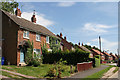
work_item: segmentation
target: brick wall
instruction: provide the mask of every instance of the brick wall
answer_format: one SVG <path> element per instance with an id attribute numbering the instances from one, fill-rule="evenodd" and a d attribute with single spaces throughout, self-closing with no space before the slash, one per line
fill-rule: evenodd
<path id="1" fill-rule="evenodd" d="M 8 64 L 9 61 L 11 65 L 12 64 L 16 65 L 17 63 L 17 37 L 18 25 L 15 24 L 17 23 L 15 23 L 7 16 L 3 13 L 2 14 L 2 39 L 4 39 L 2 43 L 2 57 L 6 58 L 5 59 L 5 64 Z"/>
<path id="2" fill-rule="evenodd" d="M 33 40 L 33 47 L 36 49 L 40 49 L 40 50 L 42 54 L 41 45 L 45 44 L 45 42 L 47 45 L 46 44 L 47 48 L 50 48 L 48 42 L 47 44 L 46 41 L 46 36 L 42 35 L 40 35 L 41 37 L 41 41 L 36 41 L 36 33 L 34 32 L 29 32 L 29 39 L 23 38 L 23 32 L 24 30 L 23 29 L 19 29 L 18 32 L 18 44 L 17 44 L 18 46 L 20 42 L 26 40 L 26 41 L 30 40 L 32 42 Z M 20 60 L 20 50 L 18 50 L 17 53 L 17 66 L 19 64 Z"/>
<path id="3" fill-rule="evenodd" d="M 62 39 L 61 41 L 63 44 L 63 48 L 62 46 L 63 50 L 69 49 L 67 50 L 72 50 L 72 46 L 71 43 L 67 42 L 68 41 L 64 39 L 58 35 L 56 35 Z"/>

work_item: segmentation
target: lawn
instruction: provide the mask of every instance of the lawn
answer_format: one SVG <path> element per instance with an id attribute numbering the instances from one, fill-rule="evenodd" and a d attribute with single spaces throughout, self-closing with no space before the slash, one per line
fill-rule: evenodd
<path id="1" fill-rule="evenodd" d="M 18 67 L 14 65 L 4 65 L 3 64 L 2 69 L 4 69 L 16 72 L 27 75 L 40 78 L 44 78 L 45 74 L 46 75 L 50 68 L 53 68 L 55 66 L 52 64 L 42 64 L 41 66 L 37 67 L 30 66 Z M 65 66 L 61 66 L 65 68 L 65 70 L 66 71 L 62 72 L 61 76 L 63 76 L 61 77 L 70 76 L 70 66 L 66 65 L 63 65 Z M 74 68 L 75 68 L 75 67 L 74 66 Z"/>

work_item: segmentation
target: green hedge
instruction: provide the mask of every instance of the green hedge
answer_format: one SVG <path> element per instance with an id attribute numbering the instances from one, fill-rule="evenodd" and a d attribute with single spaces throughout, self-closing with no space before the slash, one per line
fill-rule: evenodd
<path id="1" fill-rule="evenodd" d="M 100 55 L 96 55 L 95 58 L 95 67 L 99 67 L 100 65 Z"/>
<path id="2" fill-rule="evenodd" d="M 62 59 L 67 61 L 67 65 L 68 64 L 76 65 L 78 63 L 85 62 L 89 61 L 89 52 L 82 51 L 82 50 L 77 49 L 74 51 L 67 51 L 69 50 L 62 52 L 64 51 L 51 51 L 53 52 L 43 51 L 42 55 L 43 53 L 43 63 L 45 64 L 50 63 L 48 64 L 53 64 L 54 62 L 58 62 L 62 57 Z"/>

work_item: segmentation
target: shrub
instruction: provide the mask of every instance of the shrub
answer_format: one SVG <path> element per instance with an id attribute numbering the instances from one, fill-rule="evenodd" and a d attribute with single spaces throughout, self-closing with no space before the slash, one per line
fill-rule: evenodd
<path id="1" fill-rule="evenodd" d="M 85 62 L 89 61 L 89 52 L 86 52 L 79 49 L 74 50 L 76 51 L 69 51 L 67 50 L 63 52 L 64 51 L 59 50 L 52 52 L 54 51 L 50 52 L 46 51 L 42 52 L 43 56 L 43 63 L 46 63 L 53 64 L 55 60 L 57 63 L 62 57 L 63 61 L 67 61 L 67 64 L 70 65 L 76 65 L 78 63 Z"/>
<path id="2" fill-rule="evenodd" d="M 41 64 L 42 60 L 41 58 L 40 60 L 40 55 L 39 54 L 35 54 L 35 52 L 33 57 L 33 41 L 32 43 L 29 41 L 28 40 L 29 48 L 27 48 L 27 52 L 25 54 L 25 62 L 27 65 L 28 66 L 32 66 L 33 65 L 35 67 L 39 66 Z"/>
<path id="3" fill-rule="evenodd" d="M 55 68 L 51 68 L 47 73 L 45 77 L 49 76 L 50 77 L 56 77 L 56 72 Z"/>
<path id="4" fill-rule="evenodd" d="M 95 58 L 95 67 L 99 67 L 100 65 L 100 55 L 96 55 Z"/>

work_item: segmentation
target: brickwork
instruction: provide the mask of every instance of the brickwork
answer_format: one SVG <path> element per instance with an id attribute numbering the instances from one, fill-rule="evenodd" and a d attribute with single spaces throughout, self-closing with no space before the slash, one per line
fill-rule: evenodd
<path id="1" fill-rule="evenodd" d="M 45 44 L 45 42 L 48 49 L 49 48 L 50 48 L 48 43 L 46 43 L 46 37 L 47 36 L 41 35 L 40 34 L 41 41 L 36 41 L 36 33 L 34 32 L 29 32 L 29 39 L 23 38 L 23 34 L 24 30 L 23 29 L 19 29 L 18 32 L 18 41 L 17 45 L 19 45 L 20 43 L 21 42 L 25 40 L 26 41 L 30 40 L 32 42 L 33 40 L 33 47 L 36 49 L 40 49 L 42 55 L 41 45 Z M 20 61 L 20 50 L 17 50 L 17 65 L 19 65 Z M 19 46 L 17 46 L 17 47 L 18 47 Z"/>

